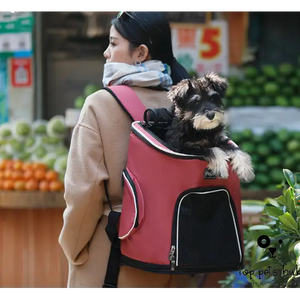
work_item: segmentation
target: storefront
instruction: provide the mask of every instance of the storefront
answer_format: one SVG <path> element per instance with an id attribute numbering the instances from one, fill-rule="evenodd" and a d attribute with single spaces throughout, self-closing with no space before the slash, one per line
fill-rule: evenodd
<path id="1" fill-rule="evenodd" d="M 241 143 L 260 153 L 253 152 L 253 160 L 259 170 L 257 174 L 276 174 L 275 182 L 266 181 L 265 176 L 259 175 L 261 185 L 254 184 L 253 190 L 243 190 L 242 199 L 263 199 L 267 196 L 274 197 L 281 193 L 270 189 L 282 174 L 274 171 L 283 161 L 286 167 L 293 153 L 281 158 L 283 142 L 264 147 L 266 139 L 274 139 L 274 134 L 259 139 L 245 127 L 236 127 L 238 119 L 245 125 L 246 116 L 258 116 L 257 111 L 263 112 L 272 119 L 271 110 L 276 111 L 278 120 L 278 110 L 294 113 L 286 116 L 287 121 L 292 115 L 295 120 L 299 114 L 299 109 L 295 109 L 299 99 L 294 101 L 289 109 L 280 107 L 279 103 L 286 103 L 271 88 L 265 89 L 265 80 L 259 83 L 255 71 L 244 73 L 245 66 L 259 67 L 265 64 L 278 65 L 283 62 L 298 63 L 296 58 L 300 48 L 300 43 L 293 39 L 299 20 L 297 13 L 264 13 L 260 15 L 244 12 L 209 13 L 205 12 L 173 12 L 167 14 L 171 22 L 174 53 L 176 57 L 191 73 L 200 75 L 208 71 L 214 71 L 222 74 L 230 79 L 234 92 L 228 91 L 229 111 L 236 122 L 231 124 L 233 129 L 246 135 L 241 139 Z M 21 118 L 25 118 L 32 122 L 39 119 L 49 120 L 55 116 L 67 117 L 67 111 L 73 112 L 71 120 L 67 125 L 72 129 L 80 111 L 80 106 L 76 108 L 75 99 L 89 95 L 95 86 L 101 87 L 104 60 L 103 53 L 107 46 L 111 19 L 115 16 L 116 12 L 38 12 L 32 13 L 0 14 L 0 124 Z M 2 274 L 0 280 L 0 287 L 66 287 L 67 269 L 67 262 L 57 241 L 62 225 L 62 215 L 65 205 L 62 191 L 0 191 L 0 233 Z M 223 278 L 224 274 L 210 274 L 206 283 L 206 287 L 218 287 L 217 278 Z M 269 99 L 280 99 L 272 102 L 275 108 L 265 107 L 261 110 L 262 99 L 266 100 L 265 90 L 271 91 Z M 270 169 L 262 166 L 271 150 L 279 152 L 278 157 L 270 161 Z M 276 90 L 282 90 L 282 84 L 291 82 L 287 74 Z M 275 27 L 282 40 L 279 44 L 272 32 Z M 263 116 L 251 123 L 251 130 L 265 118 Z M 69 136 L 65 135 L 64 148 L 58 149 L 66 151 Z M 291 89 L 285 89 L 286 97 L 292 99 Z M 42 159 L 45 154 L 42 150 L 34 155 Z M 255 139 L 257 147 L 250 146 Z M 299 151 L 293 142 L 293 151 Z M 274 128 L 274 116 L 270 126 Z M 281 32 L 281 26 L 285 26 Z"/>

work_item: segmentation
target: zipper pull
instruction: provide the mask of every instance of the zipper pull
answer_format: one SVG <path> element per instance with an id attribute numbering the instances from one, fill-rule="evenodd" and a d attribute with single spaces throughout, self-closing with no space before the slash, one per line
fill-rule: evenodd
<path id="1" fill-rule="evenodd" d="M 169 255 L 169 259 L 171 264 L 171 271 L 174 271 L 175 269 L 175 254 L 174 256 L 175 252 L 175 248 L 176 249 L 174 245 L 172 245 L 171 248 Z"/>

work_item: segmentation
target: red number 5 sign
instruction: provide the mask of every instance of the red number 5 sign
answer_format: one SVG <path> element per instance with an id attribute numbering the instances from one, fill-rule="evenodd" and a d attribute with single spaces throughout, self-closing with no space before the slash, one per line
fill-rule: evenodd
<path id="1" fill-rule="evenodd" d="M 200 75 L 210 72 L 216 72 L 224 75 L 228 75 L 229 68 L 228 29 L 227 22 L 224 20 L 213 20 L 209 24 L 201 26 L 197 26 L 197 24 L 188 24 L 180 26 L 174 26 L 172 31 L 173 41 L 173 47 L 174 55 L 185 68 L 189 71 L 197 72 Z"/>
<path id="2" fill-rule="evenodd" d="M 220 27 L 214 27 L 210 28 L 205 28 L 203 31 L 200 43 L 201 47 L 202 49 L 204 44 L 205 50 L 201 49 L 199 52 L 200 59 L 215 59 L 219 56 L 221 52 L 220 35 Z"/>

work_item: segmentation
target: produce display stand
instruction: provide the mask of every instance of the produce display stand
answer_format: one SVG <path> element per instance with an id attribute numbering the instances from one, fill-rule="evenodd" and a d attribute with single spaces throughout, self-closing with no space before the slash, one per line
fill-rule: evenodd
<path id="1" fill-rule="evenodd" d="M 63 192 L 45 192 L 33 191 L 35 192 L 0 191 L 0 247 L 1 251 L 0 260 L 0 288 L 17 288 L 21 287 L 42 288 L 53 288 L 66 287 L 67 283 L 68 266 L 67 261 L 61 248 L 58 242 L 59 234 L 63 225 L 63 219 L 62 217 L 65 206 L 65 202 L 63 196 Z"/>
<path id="2" fill-rule="evenodd" d="M 65 201 L 63 197 L 63 192 L 51 192 L 29 191 L 24 192 L 12 191 L 0 191 L 0 209 L 24 209 L 43 208 L 47 209 L 48 208 L 61 208 L 61 209 L 65 208 Z"/>

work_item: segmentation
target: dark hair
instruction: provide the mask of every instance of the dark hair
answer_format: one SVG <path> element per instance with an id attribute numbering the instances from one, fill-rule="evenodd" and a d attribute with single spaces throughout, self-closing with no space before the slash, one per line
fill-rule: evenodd
<path id="1" fill-rule="evenodd" d="M 112 24 L 120 34 L 124 38 L 130 42 L 131 49 L 143 44 L 145 44 L 148 48 L 152 60 L 159 60 L 169 65 L 171 69 L 171 76 L 174 85 L 183 79 L 191 78 L 183 66 L 177 62 L 173 54 L 171 32 L 170 25 L 166 17 L 161 12 L 125 12 L 119 13 L 118 17 L 112 20 Z"/>

